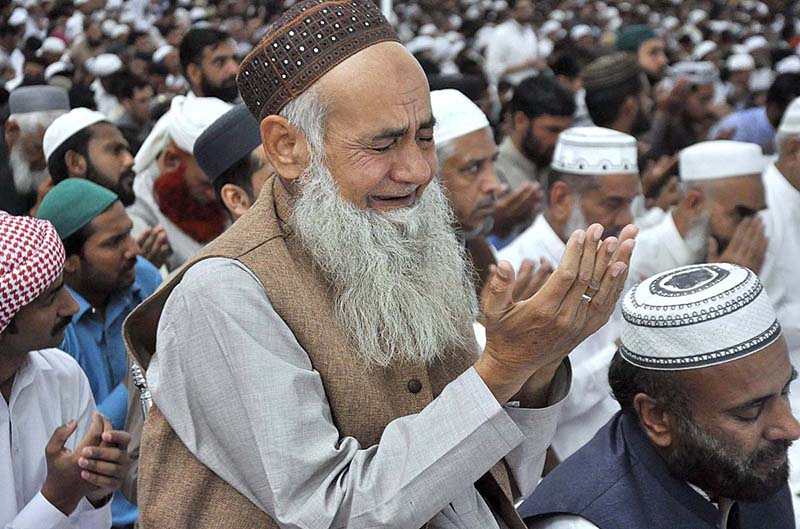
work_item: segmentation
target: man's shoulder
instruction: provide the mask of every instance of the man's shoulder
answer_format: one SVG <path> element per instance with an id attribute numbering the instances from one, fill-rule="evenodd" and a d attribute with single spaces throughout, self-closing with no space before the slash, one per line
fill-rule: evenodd
<path id="1" fill-rule="evenodd" d="M 59 349 L 53 348 L 33 351 L 29 352 L 29 360 L 37 371 L 39 375 L 51 380 L 58 380 L 70 384 L 74 382 L 81 382 L 85 380 L 86 376 L 77 361 L 67 353 Z"/>
<path id="2" fill-rule="evenodd" d="M 227 297 L 235 291 L 249 290 L 254 287 L 263 289 L 261 283 L 253 272 L 238 260 L 224 257 L 209 257 L 193 264 L 188 268 L 176 289 L 184 295 L 192 296 L 199 295 L 205 298 Z M 219 288 L 221 284 L 227 287 Z"/>
<path id="3" fill-rule="evenodd" d="M 135 267 L 136 281 L 145 296 L 148 296 L 154 292 L 162 282 L 162 278 L 158 269 L 148 260 L 142 256 L 138 256 Z"/>

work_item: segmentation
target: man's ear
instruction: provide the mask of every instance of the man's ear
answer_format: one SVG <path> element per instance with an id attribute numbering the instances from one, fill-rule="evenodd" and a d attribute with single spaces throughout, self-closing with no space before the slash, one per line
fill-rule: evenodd
<path id="1" fill-rule="evenodd" d="M 512 119 L 513 129 L 514 131 L 523 130 L 529 127 L 531 120 L 521 111 L 517 111 L 513 113 Z"/>
<path id="2" fill-rule="evenodd" d="M 158 159 L 159 168 L 161 173 L 175 171 L 179 169 L 183 161 L 182 152 L 171 139 L 165 148 Z"/>
<path id="3" fill-rule="evenodd" d="M 250 207 L 252 205 L 249 197 L 245 190 L 238 186 L 230 183 L 224 185 L 220 191 L 220 195 L 224 205 L 231 213 L 234 218 L 237 218 L 243 215 Z"/>
<path id="4" fill-rule="evenodd" d="M 8 120 L 5 125 L 5 141 L 7 146 L 10 151 L 19 139 L 21 132 L 19 126 L 16 121 Z"/>
<path id="5" fill-rule="evenodd" d="M 640 104 L 638 96 L 632 96 L 625 97 L 625 99 L 621 108 L 620 115 L 624 116 L 632 120 L 635 119 L 636 115 L 639 111 Z"/>
<path id="6" fill-rule="evenodd" d="M 552 214 L 555 222 L 559 224 L 567 223 L 572 213 L 576 196 L 565 182 L 559 180 L 553 183 L 550 187 L 548 208 Z"/>
<path id="7" fill-rule="evenodd" d="M 67 275 L 74 275 L 80 271 L 81 263 L 80 255 L 76 253 L 69 256 L 65 259 L 64 268 L 64 273 Z"/>
<path id="8" fill-rule="evenodd" d="M 193 89 L 201 85 L 202 77 L 202 71 L 199 65 L 192 63 L 188 63 L 186 70 L 186 75 L 189 82 Z"/>
<path id="9" fill-rule="evenodd" d="M 698 213 L 704 210 L 705 206 L 706 200 L 705 194 L 703 190 L 699 188 L 690 188 L 686 194 L 685 203 L 688 205 L 692 212 Z"/>
<path id="10" fill-rule="evenodd" d="M 88 162 L 84 156 L 76 151 L 70 150 L 66 152 L 64 160 L 67 168 L 68 177 L 85 178 L 88 172 Z"/>
<path id="11" fill-rule="evenodd" d="M 677 417 L 660 403 L 648 395 L 643 393 L 639 393 L 634 398 L 633 405 L 643 430 L 654 445 L 661 448 L 668 448 L 675 443 L 677 431 Z"/>
<path id="12" fill-rule="evenodd" d="M 262 120 L 260 126 L 262 141 L 266 157 L 270 164 L 283 179 L 292 180 L 299 178 L 308 165 L 309 157 L 309 147 L 306 139 L 302 132 L 290 123 L 283 116 L 271 115 Z"/>

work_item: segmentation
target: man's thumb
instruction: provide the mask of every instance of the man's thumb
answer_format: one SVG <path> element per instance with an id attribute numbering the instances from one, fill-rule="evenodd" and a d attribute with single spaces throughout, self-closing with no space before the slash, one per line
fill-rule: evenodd
<path id="1" fill-rule="evenodd" d="M 503 312 L 513 303 L 512 296 L 514 280 L 515 276 L 513 268 L 509 262 L 505 261 L 500 261 L 490 279 L 484 301 L 484 312 L 488 318 L 495 317 Z"/>
<path id="2" fill-rule="evenodd" d="M 58 453 L 63 449 L 66 442 L 75 430 L 77 426 L 77 421 L 73 419 L 65 424 L 60 426 L 55 430 L 48 443 L 46 449 L 47 453 Z"/>

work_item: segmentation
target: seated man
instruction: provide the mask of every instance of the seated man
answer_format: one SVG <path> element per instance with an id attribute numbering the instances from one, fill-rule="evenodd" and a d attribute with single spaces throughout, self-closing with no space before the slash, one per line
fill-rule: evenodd
<path id="1" fill-rule="evenodd" d="M 757 276 L 748 269 L 729 264 L 702 264 L 667 271 L 638 285 L 624 297 L 622 308 L 624 320 L 621 344 L 609 371 L 609 382 L 622 410 L 585 446 L 548 476 L 519 510 L 531 529 L 701 528 L 742 529 L 788 529 L 796 527 L 788 485 L 787 447 L 800 437 L 800 425 L 792 414 L 788 399 L 789 385 L 796 378 L 774 310 Z"/>
<path id="2" fill-rule="evenodd" d="M 766 207 L 764 189 L 761 178 L 765 163 L 761 148 L 756 144 L 719 140 L 695 144 L 681 151 L 679 157 L 679 167 L 683 196 L 677 206 L 658 224 L 642 232 L 631 265 L 632 277 L 639 279 L 676 267 L 714 261 L 732 262 L 760 272 L 767 246 L 763 225 L 757 213 Z"/>
<path id="3" fill-rule="evenodd" d="M 211 181 L 218 201 L 226 210 L 231 219 L 235 221 L 249 209 L 258 197 L 262 187 L 274 170 L 267 160 L 262 146 L 259 125 L 243 102 L 229 110 L 203 131 L 195 143 L 193 153 L 198 165 Z"/>
<path id="4" fill-rule="evenodd" d="M 157 289 L 161 281 L 160 273 L 150 262 L 139 255 L 139 246 L 130 234 L 132 224 L 122 204 L 114 193 L 86 179 L 67 179 L 58 184 L 45 197 L 36 216 L 53 223 L 66 249 L 64 280 L 68 290 L 78 303 L 79 309 L 67 327 L 62 349 L 77 361 L 88 377 L 92 393 L 100 411 L 110 419 L 115 428 L 122 429 L 125 425 L 128 396 L 125 381 L 128 364 L 121 332 L 124 320 L 132 310 Z M 118 495 L 113 504 L 114 525 L 126 525 L 136 521 L 136 509 Z"/>
<path id="5" fill-rule="evenodd" d="M 64 247 L 51 223 L 25 217 L 14 217 L 0 210 L 0 346 L 0 521 L 0 526 L 21 529 L 68 527 L 94 529 L 111 527 L 111 515 L 108 503 L 111 493 L 119 487 L 127 469 L 126 449 L 129 437 L 126 433 L 112 430 L 111 423 L 96 412 L 88 381 L 75 361 L 55 348 L 63 338 L 65 329 L 78 306 L 63 285 Z"/>
<path id="6" fill-rule="evenodd" d="M 123 206 L 129 207 L 135 202 L 133 160 L 127 142 L 118 128 L 108 121 L 105 115 L 85 108 L 76 108 L 57 119 L 46 130 L 43 139 L 43 148 L 52 181 L 57 184 L 68 178 L 84 178 L 108 189 L 117 195 Z M 157 266 L 161 266 L 171 251 L 164 228 L 160 226 L 140 232 L 138 241 L 144 250 L 143 255 Z"/>
<path id="7" fill-rule="evenodd" d="M 163 226 L 173 252 L 166 261 L 167 267 L 172 271 L 182 264 L 205 244 L 214 239 L 226 229 L 228 220 L 223 207 L 216 202 L 214 189 L 207 175 L 202 171 L 193 155 L 194 144 L 201 133 L 217 119 L 230 109 L 230 105 L 217 98 L 177 96 L 172 100 L 169 111 L 160 118 L 138 152 L 133 166 L 136 176 L 133 188 L 137 201 L 127 210 L 134 224 L 133 234 L 136 236 L 158 226 Z"/>
<path id="8" fill-rule="evenodd" d="M 538 263 L 543 258 L 553 266 L 561 259 L 570 233 L 576 229 L 585 229 L 597 222 L 606 227 L 603 238 L 622 237 L 623 228 L 632 222 L 631 203 L 639 193 L 639 183 L 637 159 L 637 142 L 632 136 L 601 127 L 576 127 L 563 132 L 559 137 L 552 162 L 546 208 L 537 218 L 533 225 L 499 253 L 499 259 L 508 261 L 519 271 L 525 258 Z M 613 414 L 616 408 L 607 385 L 606 373 L 615 349 L 614 341 L 619 337 L 619 322 L 614 318 L 570 354 L 574 372 L 573 384 L 575 389 L 568 398 L 552 446 L 556 456 L 562 461 L 592 438 Z"/>

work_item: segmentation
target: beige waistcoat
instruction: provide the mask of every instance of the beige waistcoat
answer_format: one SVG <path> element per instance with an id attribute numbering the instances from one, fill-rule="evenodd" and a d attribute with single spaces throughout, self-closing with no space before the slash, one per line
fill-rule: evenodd
<path id="1" fill-rule="evenodd" d="M 330 289 L 315 270 L 286 223 L 291 210 L 291 199 L 282 182 L 275 177 L 267 182 L 254 206 L 225 233 L 203 250 L 129 316 L 124 327 L 124 336 L 129 352 L 145 371 L 155 350 L 157 324 L 167 298 L 189 267 L 203 259 L 216 256 L 237 259 L 253 272 L 269 294 L 270 301 L 309 356 L 313 367 L 320 374 L 334 421 L 341 435 L 355 437 L 364 448 L 377 444 L 385 427 L 394 419 L 419 412 L 433 400 L 447 384 L 471 366 L 477 357 L 477 350 L 456 352 L 446 361 L 429 367 L 408 365 L 382 369 L 368 367 L 352 354 L 352 346 L 335 319 Z M 277 528 L 277 523 L 197 459 L 179 439 L 157 407 L 153 407 L 144 424 L 139 464 L 138 499 L 141 529 L 216 529 Z M 511 485 L 506 465 L 501 461 L 476 484 L 481 494 L 510 527 L 525 527 L 511 504 Z"/>

